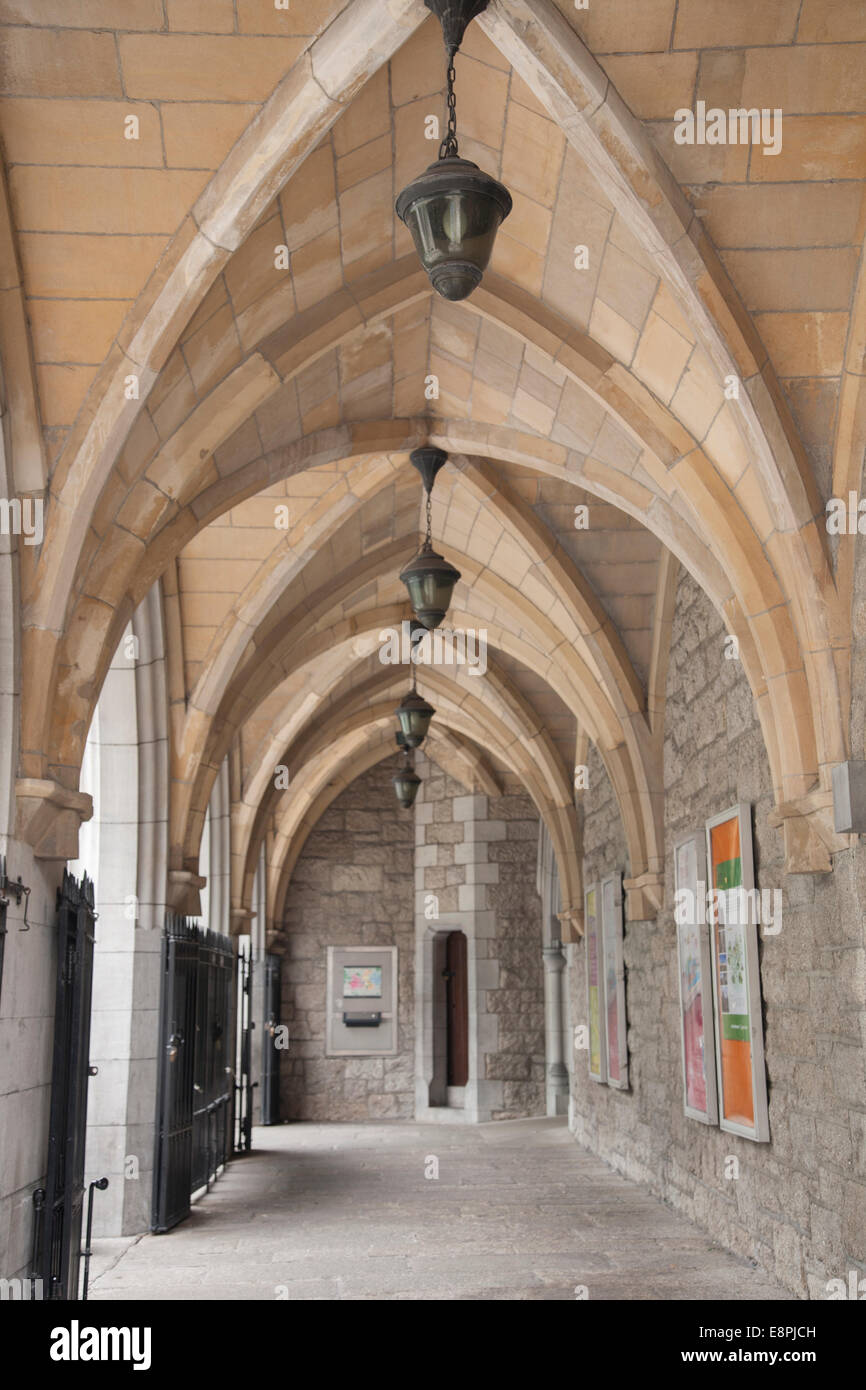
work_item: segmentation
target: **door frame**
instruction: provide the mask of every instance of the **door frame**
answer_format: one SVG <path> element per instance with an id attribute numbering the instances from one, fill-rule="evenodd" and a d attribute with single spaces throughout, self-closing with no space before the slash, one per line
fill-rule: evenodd
<path id="1" fill-rule="evenodd" d="M 498 1038 L 498 1019 L 496 1015 L 479 1014 L 478 964 L 477 943 L 472 913 L 443 913 L 433 921 L 418 917 L 416 929 L 415 993 L 416 1047 L 415 1119 L 439 1123 L 476 1123 L 490 1120 L 496 1105 L 494 1095 L 487 1093 L 499 1085 L 484 1080 L 484 1054 L 495 1051 Z M 437 937 L 446 936 L 453 931 L 462 931 L 467 943 L 468 1077 L 464 1093 L 464 1109 L 451 1108 L 444 1104 L 430 1104 L 431 1086 L 435 1085 L 436 1073 L 434 1045 L 436 966 L 435 942 Z"/>

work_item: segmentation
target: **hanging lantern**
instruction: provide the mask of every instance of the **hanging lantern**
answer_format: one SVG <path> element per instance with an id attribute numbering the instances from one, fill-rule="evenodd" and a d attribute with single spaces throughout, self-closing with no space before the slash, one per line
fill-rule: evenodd
<path id="1" fill-rule="evenodd" d="M 405 567 L 400 576 L 407 588 L 413 608 L 420 622 L 429 630 L 437 628 L 442 622 L 450 605 L 454 587 L 461 576 L 459 571 L 433 549 L 429 539 L 415 558 Z"/>
<path id="2" fill-rule="evenodd" d="M 416 774 L 409 761 L 409 754 L 408 749 L 404 748 L 405 762 L 392 778 L 398 803 L 405 809 L 410 809 L 414 804 L 421 782 L 420 777 Z"/>
<path id="3" fill-rule="evenodd" d="M 436 292 L 454 302 L 467 298 L 479 284 L 491 257 L 498 228 L 512 210 L 512 197 L 504 185 L 471 162 L 459 156 L 457 133 L 454 60 L 469 21 L 486 8 L 489 0 L 424 0 L 441 21 L 448 61 L 447 74 L 448 131 L 441 145 L 438 160 L 399 194 L 395 210 L 412 235 L 416 250 Z"/>
<path id="4" fill-rule="evenodd" d="M 416 618 L 428 630 L 436 629 L 443 620 L 450 605 L 454 587 L 461 576 L 459 571 L 432 548 L 432 489 L 437 473 L 448 457 L 443 450 L 431 447 L 413 450 L 409 459 L 421 475 L 426 493 L 426 537 L 421 549 L 400 574 L 401 581 L 406 585 Z"/>
<path id="5" fill-rule="evenodd" d="M 427 735 L 432 717 L 436 710 L 413 688 L 403 699 L 395 712 L 398 718 L 406 746 L 412 748 L 419 747 Z"/>

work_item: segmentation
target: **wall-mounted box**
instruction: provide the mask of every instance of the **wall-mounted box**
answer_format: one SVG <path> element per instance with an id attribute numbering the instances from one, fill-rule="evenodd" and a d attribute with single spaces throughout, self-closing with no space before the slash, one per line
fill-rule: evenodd
<path id="1" fill-rule="evenodd" d="M 326 1056 L 376 1056 L 395 1055 L 397 1051 L 397 972 L 398 951 L 396 947 L 327 947 Z"/>
<path id="2" fill-rule="evenodd" d="M 850 760 L 833 768 L 832 776 L 834 813 L 834 827 L 837 834 L 852 833 L 862 834 L 866 832 L 866 760 Z"/>

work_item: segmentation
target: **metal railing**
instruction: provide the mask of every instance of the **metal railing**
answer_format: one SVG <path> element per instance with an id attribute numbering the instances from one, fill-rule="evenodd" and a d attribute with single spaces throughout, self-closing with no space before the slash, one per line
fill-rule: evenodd
<path id="1" fill-rule="evenodd" d="M 159 1086 L 157 1112 L 157 1135 L 152 1226 L 157 1233 L 169 1230 L 189 1214 L 192 1193 L 208 1187 L 230 1156 L 233 1074 L 230 1066 L 233 953 L 230 939 L 170 913 L 166 920 L 163 939 Z"/>

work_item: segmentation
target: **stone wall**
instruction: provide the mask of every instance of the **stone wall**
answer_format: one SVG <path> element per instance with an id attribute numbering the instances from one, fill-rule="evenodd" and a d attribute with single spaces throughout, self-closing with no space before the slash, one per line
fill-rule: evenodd
<path id="1" fill-rule="evenodd" d="M 281 1062 L 281 1107 L 283 1119 L 350 1121 L 411 1117 L 414 1110 L 414 1021 L 413 816 L 398 807 L 387 767 L 381 763 L 352 783 L 329 807 L 312 832 L 297 863 L 288 894 L 284 941 L 282 1022 L 289 1028 L 290 1045 Z M 326 947 L 347 945 L 398 947 L 398 1053 L 393 1057 L 342 1058 L 325 1056 Z"/>
<path id="2" fill-rule="evenodd" d="M 63 865 L 39 863 L 28 844 L 11 836 L 3 842 L 10 878 L 21 878 L 32 889 L 27 906 L 30 931 L 23 931 L 24 901 L 19 908 L 12 898 L 8 911 L 4 969 L 0 997 L 0 1277 L 24 1277 L 30 1274 L 33 1232 L 33 1191 L 44 1184 L 47 1157 L 56 981 L 56 893 Z"/>
<path id="3" fill-rule="evenodd" d="M 493 1118 L 510 1118 L 545 1114 L 545 1050 L 541 904 L 536 884 L 539 817 L 530 798 L 515 782 L 506 795 L 488 799 L 488 817 L 505 824 L 505 838 L 489 843 L 489 860 L 498 867 L 498 882 L 490 886 L 488 898 L 496 917 L 496 945 L 499 964 L 498 990 L 488 992 L 488 1009 L 497 1015 L 499 1023 L 497 1050 L 487 1057 L 487 1076 L 503 1079 L 502 1109 Z"/>
<path id="4" fill-rule="evenodd" d="M 432 969 L 432 958 L 425 956 L 424 944 L 434 931 L 463 930 L 468 940 L 470 999 L 470 1083 L 466 1090 L 466 1118 L 481 1120 L 515 1118 L 545 1113 L 545 1063 L 541 904 L 536 885 L 539 819 L 531 800 L 508 775 L 503 775 L 502 796 L 467 795 L 463 786 L 428 760 L 419 758 L 418 768 L 423 780 L 416 809 L 416 918 L 418 925 L 418 957 L 422 971 Z M 430 1053 L 419 1057 L 418 1102 L 420 1114 L 429 1103 Z M 417 990 L 419 1015 L 426 1003 L 423 980 Z M 435 918 L 431 918 L 431 895 L 435 896 Z"/>
<path id="5" fill-rule="evenodd" d="M 828 1279 L 866 1274 L 866 1047 L 863 1006 L 866 1001 L 866 958 L 861 903 L 866 895 L 866 857 L 862 847 L 836 857 L 832 875 L 784 875 L 781 833 L 766 823 L 772 803 L 769 768 L 750 690 L 739 662 L 725 659 L 725 629 L 708 600 L 689 576 L 680 576 L 667 693 L 665 763 L 667 873 L 664 908 L 655 922 L 628 922 L 625 933 L 630 1089 L 626 1094 L 589 1081 L 585 1054 L 577 1054 L 572 1075 L 573 1124 L 576 1136 L 629 1176 L 643 1181 L 736 1252 L 756 1259 L 797 1295 L 826 1298 Z M 756 884 L 784 891 L 782 932 L 759 939 L 772 1142 L 758 1145 L 683 1116 L 672 853 L 674 839 L 740 799 L 753 804 Z M 628 869 L 623 833 L 600 759 L 590 760 L 590 787 L 583 798 L 587 882 L 615 868 Z M 570 986 L 574 1021 L 586 1018 L 584 951 L 574 949 Z M 727 1158 L 739 1159 L 739 1178 L 726 1178 Z"/>
<path id="6" fill-rule="evenodd" d="M 465 930 L 469 944 L 471 1038 L 476 1044 L 472 1098 L 462 1118 L 513 1118 L 545 1113 L 544 1011 L 540 901 L 536 889 L 538 817 L 530 799 L 515 785 L 506 784 L 500 797 L 469 796 L 461 784 L 419 753 L 416 762 L 423 781 L 414 815 L 402 812 L 395 802 L 389 775 L 381 764 L 360 778 L 338 797 L 314 829 L 296 866 L 289 892 L 284 941 L 283 1016 L 291 1041 L 281 1069 L 281 1102 L 283 1119 L 350 1120 L 411 1117 L 430 1100 L 420 1080 L 415 1020 L 424 1012 L 424 951 L 418 980 L 416 926 L 425 937 L 433 930 Z M 397 945 L 399 954 L 398 1055 L 392 1058 L 330 1058 L 325 1055 L 326 948 L 330 945 Z M 424 916 L 433 894 L 437 918 Z"/>

